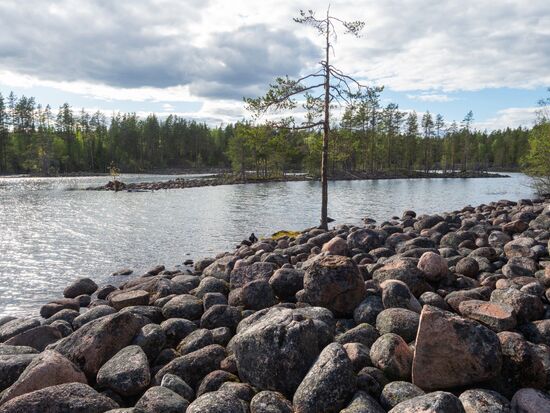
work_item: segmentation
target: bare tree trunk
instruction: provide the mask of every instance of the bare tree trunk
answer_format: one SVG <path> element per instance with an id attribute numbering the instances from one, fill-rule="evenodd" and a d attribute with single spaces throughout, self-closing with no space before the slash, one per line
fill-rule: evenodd
<path id="1" fill-rule="evenodd" d="M 326 35 L 326 59 L 325 63 L 324 106 L 323 138 L 323 144 L 321 166 L 322 203 L 321 210 L 321 219 L 320 228 L 324 229 L 328 229 L 328 180 L 327 176 L 328 160 L 329 125 L 330 86 L 329 50 L 330 50 L 329 38 L 330 24 L 328 13 L 327 10 Z"/>

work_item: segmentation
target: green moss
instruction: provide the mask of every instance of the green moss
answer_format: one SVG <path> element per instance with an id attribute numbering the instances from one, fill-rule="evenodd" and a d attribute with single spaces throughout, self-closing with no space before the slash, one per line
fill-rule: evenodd
<path id="1" fill-rule="evenodd" d="M 272 234 L 271 238 L 275 240 L 276 240 L 280 239 L 284 237 L 295 238 L 301 234 L 299 231 L 290 231 L 282 230 L 284 231 L 279 231 L 273 234 Z"/>

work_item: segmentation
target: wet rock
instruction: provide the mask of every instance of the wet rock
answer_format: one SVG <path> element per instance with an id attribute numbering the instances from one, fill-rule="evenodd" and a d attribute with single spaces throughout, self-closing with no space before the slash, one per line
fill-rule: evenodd
<path id="1" fill-rule="evenodd" d="M 492 292 L 490 300 L 493 302 L 507 305 L 513 308 L 516 314 L 517 322 L 521 324 L 531 321 L 541 319 L 544 314 L 544 306 L 540 298 L 512 288 L 507 289 L 497 289 Z"/>
<path id="2" fill-rule="evenodd" d="M 397 280 L 388 280 L 383 282 L 380 286 L 382 290 L 382 301 L 385 308 L 404 308 L 415 312 L 420 313 L 422 307 L 418 301 L 410 291 L 406 284 Z"/>
<path id="3" fill-rule="evenodd" d="M 384 408 L 388 410 L 405 401 L 415 397 L 420 396 L 425 394 L 423 390 L 411 383 L 404 381 L 394 381 L 386 385 L 382 391 L 380 398 L 381 403 Z"/>
<path id="4" fill-rule="evenodd" d="M 280 393 L 273 391 L 261 391 L 254 396 L 251 401 L 250 406 L 250 413 L 293 413 L 292 404 Z"/>
<path id="5" fill-rule="evenodd" d="M 296 412 L 305 413 L 324 413 L 339 412 L 347 403 L 355 391 L 356 383 L 352 364 L 348 357 L 344 348 L 339 343 L 332 343 L 323 350 L 316 361 L 302 381 L 296 391 L 293 398 L 293 405 Z"/>
<path id="6" fill-rule="evenodd" d="M 467 300 L 469 301 L 464 301 L 459 304 L 459 311 L 463 316 L 479 322 L 496 332 L 514 329 L 517 323 L 514 310 L 510 305 L 496 303 L 478 300 Z"/>
<path id="7" fill-rule="evenodd" d="M 387 377 L 397 380 L 405 380 L 410 379 L 413 354 L 407 344 L 398 334 L 388 333 L 381 336 L 371 347 L 370 356 L 373 365 L 380 369 Z"/>
<path id="8" fill-rule="evenodd" d="M 166 387 L 158 386 L 153 386 L 146 391 L 136 404 L 134 410 L 137 413 L 174 413 L 189 412 L 188 408 L 189 402 L 176 393 Z"/>
<path id="9" fill-rule="evenodd" d="M 97 284 L 89 278 L 79 278 L 69 285 L 65 289 L 63 293 L 64 297 L 69 298 L 75 298 L 81 295 L 90 295 L 94 293 L 98 288 Z"/>
<path id="10" fill-rule="evenodd" d="M 244 329 L 238 329 L 238 333 L 233 339 L 234 352 L 240 378 L 261 390 L 274 390 L 290 396 L 296 389 L 320 352 L 325 339 L 324 332 L 320 331 L 318 322 L 293 310 L 281 308 L 272 308 L 261 317 Z"/>
<path id="11" fill-rule="evenodd" d="M 499 375 L 502 364 L 502 357 L 500 343 L 495 333 L 486 327 L 474 321 L 464 319 L 452 313 L 444 311 L 434 307 L 425 306 L 422 311 L 416 340 L 412 374 L 413 383 L 425 390 L 445 389 L 457 386 L 464 386 L 492 379 Z"/>
<path id="12" fill-rule="evenodd" d="M 49 318 L 58 312 L 65 309 L 71 309 L 76 311 L 80 311 L 80 304 L 77 300 L 73 299 L 66 298 L 62 299 L 55 300 L 41 307 L 40 311 L 40 315 L 44 318 Z"/>
<path id="13" fill-rule="evenodd" d="M 96 375 L 102 365 L 106 362 L 120 350 L 130 344 L 133 338 L 142 326 L 141 320 L 129 313 L 121 314 L 117 313 L 93 321 L 85 325 L 68 337 L 63 340 L 55 349 L 74 363 L 83 370 L 89 380 L 95 380 Z"/>
<path id="14" fill-rule="evenodd" d="M 438 281 L 444 276 L 448 273 L 448 269 L 447 262 L 441 255 L 431 252 L 426 252 L 421 256 L 417 266 L 424 274 L 425 278 L 431 281 Z"/>
<path id="15" fill-rule="evenodd" d="M 102 387 L 108 388 L 123 396 L 129 396 L 138 394 L 147 388 L 151 379 L 147 356 L 139 346 L 135 345 L 131 345 L 122 349 L 103 365 L 100 369 L 97 375 L 97 384 Z"/>
<path id="16" fill-rule="evenodd" d="M 8 355 L 0 355 L 0 392 L 13 384 L 27 367 L 38 355 L 36 354 L 12 354 Z"/>
<path id="17" fill-rule="evenodd" d="M 0 342 L 4 342 L 13 337 L 19 334 L 36 327 L 40 325 L 40 320 L 35 319 L 26 318 L 28 319 L 14 319 L 3 324 L 0 328 Z"/>
<path id="18" fill-rule="evenodd" d="M 161 386 L 169 389 L 176 393 L 185 399 L 191 401 L 195 398 L 195 394 L 192 388 L 183 380 L 179 377 L 173 374 L 168 374 L 164 375 L 161 381 Z"/>
<path id="19" fill-rule="evenodd" d="M 313 305 L 326 307 L 334 313 L 338 315 L 352 314 L 355 308 L 363 299 L 366 292 L 363 278 L 360 273 L 355 263 L 350 258 L 339 256 L 326 256 L 314 262 L 312 266 L 305 272 L 304 279 L 304 293 L 302 300 Z"/>
<path id="20" fill-rule="evenodd" d="M 155 382 L 160 384 L 164 375 L 168 373 L 177 375 L 181 378 L 193 388 L 196 388 L 202 379 L 209 373 L 220 368 L 221 361 L 227 356 L 224 348 L 218 345 L 210 345 L 190 353 L 176 358 L 160 369 L 155 376 Z"/>
<path id="21" fill-rule="evenodd" d="M 89 322 L 95 320 L 99 318 L 108 315 L 113 314 L 117 311 L 113 307 L 106 305 L 100 305 L 90 309 L 84 313 L 75 318 L 72 323 L 74 329 L 78 329 Z"/>
<path id="22" fill-rule="evenodd" d="M 198 398 L 190 405 L 186 411 L 186 413 L 203 413 L 207 412 L 212 413 L 247 413 L 246 404 L 235 396 L 226 392 L 217 391 L 213 392 L 207 393 Z"/>
<path id="23" fill-rule="evenodd" d="M 16 397 L 47 387 L 67 383 L 78 382 L 87 384 L 85 375 L 70 361 L 55 351 L 46 350 L 34 358 L 21 374 L 17 380 L 3 393 L 0 399 L 0 405 Z"/>
<path id="24" fill-rule="evenodd" d="M 182 318 L 190 320 L 199 320 L 203 313 L 203 304 L 201 300 L 192 295 L 186 294 L 180 295 L 173 298 L 164 305 L 162 309 L 162 312 L 165 318 Z"/>
<path id="25" fill-rule="evenodd" d="M 44 325 L 45 326 L 38 326 L 20 333 L 5 341 L 5 345 L 22 346 L 26 346 L 34 348 L 39 351 L 43 351 L 49 344 L 53 343 L 62 338 L 61 332 L 56 327 Z"/>
<path id="26" fill-rule="evenodd" d="M 159 354 L 166 344 L 166 336 L 162 328 L 156 324 L 148 324 L 143 326 L 134 338 L 132 344 L 140 347 L 144 352 L 149 360 L 154 360 Z"/>
<path id="27" fill-rule="evenodd" d="M 464 409 L 459 399 L 451 393 L 439 391 L 430 393 L 412 398 L 400 403 L 388 412 L 390 413 L 464 413 Z"/>
<path id="28" fill-rule="evenodd" d="M 304 271 L 299 269 L 291 268 L 281 268 L 276 270 L 269 280 L 269 283 L 276 296 L 282 299 L 289 299 L 295 296 L 297 292 L 303 289 Z"/>
<path id="29" fill-rule="evenodd" d="M 267 280 L 255 280 L 246 284 L 241 288 L 240 295 L 240 300 L 245 309 L 255 310 L 259 310 L 270 307 L 276 304 L 276 300 L 270 285 Z"/>
<path id="30" fill-rule="evenodd" d="M 524 388 L 516 392 L 511 401 L 512 411 L 520 413 L 550 413 L 550 395 L 539 390 L 528 388 Z"/>
<path id="31" fill-rule="evenodd" d="M 407 342 L 413 341 L 416 336 L 420 318 L 419 313 L 402 308 L 390 308 L 381 312 L 378 316 L 376 322 L 376 327 L 380 334 L 393 333 L 399 335 Z"/>
<path id="32" fill-rule="evenodd" d="M 505 397 L 494 391 L 483 389 L 471 389 L 463 392 L 459 397 L 465 411 L 465 413 L 510 413 L 510 403 Z"/>
<path id="33" fill-rule="evenodd" d="M 2 413 L 29 413 L 62 412 L 97 413 L 101 413 L 118 407 L 117 403 L 111 399 L 102 395 L 86 384 L 80 383 L 68 383 L 49 387 L 19 396 L 2 405 Z"/>

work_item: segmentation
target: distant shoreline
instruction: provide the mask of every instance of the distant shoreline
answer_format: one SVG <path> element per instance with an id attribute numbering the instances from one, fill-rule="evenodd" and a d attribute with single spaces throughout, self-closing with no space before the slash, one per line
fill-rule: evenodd
<path id="1" fill-rule="evenodd" d="M 297 174 L 274 177 L 257 177 L 253 174 L 249 174 L 243 179 L 239 174 L 217 174 L 209 177 L 194 179 L 186 179 L 178 178 L 166 181 L 133 183 L 127 184 L 118 180 L 116 191 L 138 192 L 147 191 L 154 191 L 164 189 L 180 189 L 213 186 L 278 182 L 313 181 L 319 181 L 320 178 L 304 174 Z M 376 180 L 393 179 L 416 179 L 437 178 L 454 179 L 459 178 L 463 179 L 470 178 L 506 178 L 511 176 L 496 173 L 478 172 L 462 172 L 446 173 L 424 172 L 416 171 L 405 173 L 389 173 L 379 172 L 375 173 L 359 172 L 342 172 L 328 177 L 330 181 Z M 106 185 L 86 188 L 86 190 L 110 190 L 115 191 L 115 186 L 113 181 L 109 181 Z"/>

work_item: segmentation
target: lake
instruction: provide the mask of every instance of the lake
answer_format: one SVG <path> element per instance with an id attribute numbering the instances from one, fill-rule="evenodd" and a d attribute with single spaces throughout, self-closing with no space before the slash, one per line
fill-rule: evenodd
<path id="1" fill-rule="evenodd" d="M 141 193 L 84 191 L 79 189 L 106 184 L 107 177 L 50 178 L 0 177 L 0 316 L 10 314 L 37 314 L 40 305 L 61 296 L 65 286 L 76 277 L 91 277 L 100 285 L 122 281 L 125 277 L 115 279 L 109 275 L 120 268 L 132 268 L 138 274 L 157 264 L 173 267 L 188 259 L 207 257 L 231 249 L 253 231 L 259 236 L 269 235 L 278 230 L 299 230 L 319 224 L 320 184 L 316 182 L 269 183 L 180 189 Z M 346 223 L 359 224 L 366 215 L 381 222 L 410 208 L 420 213 L 442 212 L 501 199 L 516 200 L 533 196 L 527 176 L 512 173 L 510 178 L 380 180 L 376 181 L 338 181 L 329 183 L 329 215 L 336 220 L 334 224 Z M 123 182 L 153 181 L 174 178 L 178 176 L 122 175 Z"/>

